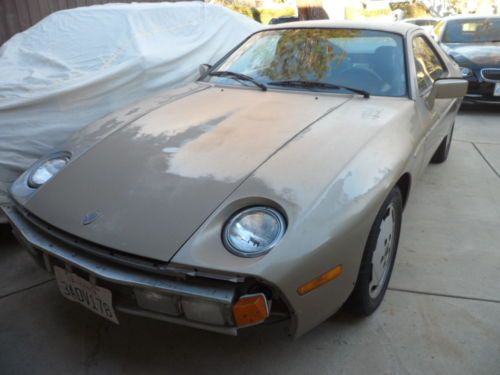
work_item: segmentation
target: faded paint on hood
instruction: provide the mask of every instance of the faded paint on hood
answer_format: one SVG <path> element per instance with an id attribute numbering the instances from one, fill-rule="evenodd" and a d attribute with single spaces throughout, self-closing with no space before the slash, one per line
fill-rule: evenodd
<path id="1" fill-rule="evenodd" d="M 242 182 L 279 149 L 313 122 L 350 98 L 343 96 L 323 96 L 319 99 L 309 93 L 299 94 L 213 87 L 187 96 L 157 109 L 114 132 L 71 162 L 63 171 L 41 188 L 25 205 L 28 210 L 53 226 L 79 237 L 111 248 L 167 262 L 205 220 Z M 82 225 L 84 215 L 98 210 L 99 218 L 90 225 Z"/>

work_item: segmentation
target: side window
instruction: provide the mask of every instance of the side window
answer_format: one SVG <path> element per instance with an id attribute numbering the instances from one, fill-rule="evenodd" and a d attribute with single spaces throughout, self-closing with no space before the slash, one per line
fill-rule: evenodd
<path id="1" fill-rule="evenodd" d="M 417 81 L 419 92 L 422 92 L 431 86 L 435 80 L 443 76 L 446 70 L 444 65 L 426 40 L 421 35 L 413 39 L 413 50 L 415 61 Z"/>

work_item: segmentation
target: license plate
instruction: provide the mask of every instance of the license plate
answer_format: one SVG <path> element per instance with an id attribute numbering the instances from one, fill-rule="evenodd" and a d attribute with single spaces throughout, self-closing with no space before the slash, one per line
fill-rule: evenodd
<path id="1" fill-rule="evenodd" d="M 496 96 L 500 96 L 500 83 L 496 83 L 495 86 L 493 95 Z"/>
<path id="2" fill-rule="evenodd" d="M 119 325 L 112 303 L 112 294 L 110 290 L 105 288 L 94 285 L 77 275 L 59 267 L 55 266 L 54 271 L 58 286 L 60 291 L 65 298 L 78 303 L 99 315 Z"/>

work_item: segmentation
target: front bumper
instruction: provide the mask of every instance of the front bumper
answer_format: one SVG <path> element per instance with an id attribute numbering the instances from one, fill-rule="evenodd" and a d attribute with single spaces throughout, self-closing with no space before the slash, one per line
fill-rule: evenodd
<path id="1" fill-rule="evenodd" d="M 236 335 L 238 330 L 234 323 L 232 308 L 242 291 L 243 285 L 248 292 L 250 283 L 241 278 L 235 278 L 231 281 L 201 277 L 192 277 L 177 270 L 162 275 L 128 267 L 105 258 L 97 257 L 60 241 L 41 228 L 39 222 L 36 226 L 23 211 L 12 207 L 4 207 L 5 213 L 12 226 L 14 234 L 39 264 L 49 272 L 54 273 L 54 265 L 72 272 L 94 284 L 111 290 L 115 309 L 120 312 L 141 316 L 229 335 Z M 147 293 L 169 297 L 163 305 L 157 301 L 146 301 Z M 192 303 L 210 307 L 203 310 L 203 314 L 198 314 Z M 286 313 L 277 311 L 274 315 L 269 317 L 270 322 L 278 317 L 282 320 Z M 189 311 L 182 309 L 188 303 L 194 308 Z M 254 283 L 252 287 L 254 292 L 258 287 Z M 271 291 L 265 291 L 269 295 Z"/>
<path id="2" fill-rule="evenodd" d="M 494 96 L 494 91 L 496 82 L 492 82 L 488 81 L 480 80 L 474 77 L 473 79 L 468 79 L 469 83 L 468 90 L 466 95 L 463 100 L 466 103 L 473 103 L 496 104 L 500 104 L 500 96 Z"/>
<path id="3" fill-rule="evenodd" d="M 489 104 L 500 105 L 500 97 L 496 96 L 476 94 L 467 94 L 463 99 L 463 103 L 476 104 Z"/>

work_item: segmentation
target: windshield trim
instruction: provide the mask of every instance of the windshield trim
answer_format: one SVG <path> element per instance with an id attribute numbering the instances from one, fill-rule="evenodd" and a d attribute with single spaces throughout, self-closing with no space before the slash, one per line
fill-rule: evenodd
<path id="1" fill-rule="evenodd" d="M 327 90 L 319 91 L 314 91 L 297 88 L 286 88 L 278 86 L 269 86 L 267 92 L 273 92 L 286 93 L 304 95 L 308 95 L 318 97 L 324 96 L 349 97 L 364 99 L 363 97 L 349 92 L 325 91 Z M 260 92 L 257 86 L 235 85 L 228 83 L 218 83 L 207 81 L 199 81 L 199 84 L 205 85 L 208 87 L 224 89 L 247 90 Z M 397 96 L 375 95 L 370 95 L 370 100 L 376 98 L 380 99 L 409 100 L 413 100 L 410 96 Z"/>

